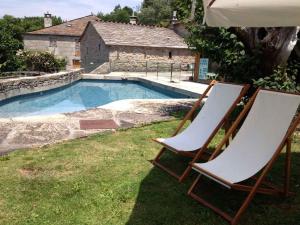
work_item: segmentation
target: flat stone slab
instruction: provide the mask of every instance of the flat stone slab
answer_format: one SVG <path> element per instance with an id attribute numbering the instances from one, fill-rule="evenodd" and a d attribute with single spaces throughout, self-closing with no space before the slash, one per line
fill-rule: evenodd
<path id="1" fill-rule="evenodd" d="M 114 120 L 80 120 L 80 129 L 83 130 L 100 129 L 117 129 L 119 127 Z"/>
<path id="2" fill-rule="evenodd" d="M 87 136 L 92 134 L 115 130 L 117 126 L 120 128 L 127 128 L 139 126 L 159 121 L 164 121 L 172 119 L 171 113 L 183 109 L 189 109 L 195 101 L 194 99 L 164 99 L 156 100 L 152 99 L 144 100 L 124 100 L 116 101 L 100 107 L 88 110 L 71 113 L 60 114 L 48 116 L 43 116 L 21 117 L 6 119 L 0 117 L 0 155 L 16 149 L 20 149 L 38 147 L 63 141 Z M 114 123 L 106 121 L 114 121 Z M 79 122 L 81 121 L 88 121 L 86 122 Z M 96 121 L 103 121 L 101 122 L 94 122 Z"/>

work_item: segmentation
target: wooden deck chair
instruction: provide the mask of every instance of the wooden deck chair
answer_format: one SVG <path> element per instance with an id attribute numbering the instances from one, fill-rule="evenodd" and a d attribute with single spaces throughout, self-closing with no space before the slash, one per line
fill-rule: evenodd
<path id="1" fill-rule="evenodd" d="M 176 178 L 181 182 L 188 174 L 192 168 L 189 164 L 182 174 L 178 175 L 170 169 L 160 163 L 159 160 L 162 155 L 167 149 L 177 154 L 191 157 L 193 158 L 191 162 L 196 162 L 206 149 L 215 135 L 224 123 L 230 114 L 241 100 L 241 99 L 249 88 L 249 85 L 237 85 L 212 81 L 206 90 L 194 105 L 184 118 L 171 138 L 158 138 L 153 140 L 163 145 L 163 147 L 153 161 L 153 164 L 164 170 Z M 210 91 L 210 93 L 205 103 L 196 117 L 188 127 L 180 133 L 179 132 L 186 122 L 202 104 L 203 100 Z"/>
<path id="2" fill-rule="evenodd" d="M 227 220 L 233 225 L 236 225 L 241 216 L 247 208 L 256 193 L 276 195 L 278 194 L 289 195 L 290 160 L 291 154 L 291 137 L 300 121 L 300 115 L 296 116 L 300 101 L 300 95 L 264 90 L 258 90 L 249 101 L 222 141 L 217 147 L 211 156 L 209 161 L 205 163 L 193 163 L 192 166 L 200 174 L 192 185 L 188 192 L 189 195 L 204 205 L 210 208 Z M 229 215 L 194 193 L 195 188 L 204 176 L 230 189 L 249 192 L 245 200 L 237 212 L 233 217 Z M 286 144 L 286 151 L 285 181 L 283 188 L 279 188 L 263 180 L 283 149 Z M 236 128 L 247 113 L 248 114 L 241 127 L 232 141 L 223 152 L 222 149 L 231 134 Z M 253 177 L 255 182 L 253 186 L 240 183 Z M 256 178 L 253 176 L 259 173 Z"/>

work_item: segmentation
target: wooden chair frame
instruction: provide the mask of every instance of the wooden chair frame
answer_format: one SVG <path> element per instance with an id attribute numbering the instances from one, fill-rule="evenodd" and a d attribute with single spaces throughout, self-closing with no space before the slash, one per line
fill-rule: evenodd
<path id="1" fill-rule="evenodd" d="M 213 131 L 207 140 L 202 147 L 194 151 L 188 152 L 183 151 L 179 151 L 165 144 L 159 142 L 154 139 L 152 140 L 164 146 L 161 149 L 158 154 L 152 162 L 154 165 L 165 171 L 177 179 L 181 182 L 188 176 L 192 168 L 191 163 L 195 163 L 198 159 L 202 157 L 207 150 L 209 144 L 216 134 L 224 124 L 233 110 L 235 109 L 238 103 L 239 103 L 250 87 L 247 83 L 242 89 L 240 94 L 226 113 L 220 122 L 217 126 Z M 160 163 L 159 160 L 163 154 L 167 149 L 174 153 L 184 156 L 193 158 L 192 160 L 182 174 L 177 174 L 173 171 Z M 175 131 L 172 136 L 176 136 L 180 131 L 183 127 L 186 122 L 193 116 L 195 112 L 201 105 L 203 100 L 214 85 L 219 82 L 213 80 L 209 85 L 205 91 L 196 102 L 193 106 L 191 110 L 186 114 L 184 118 L 180 123 Z"/>
<path id="2" fill-rule="evenodd" d="M 254 197 L 256 193 L 271 195 L 283 195 L 287 197 L 292 194 L 289 190 L 290 183 L 291 165 L 291 150 L 292 136 L 297 127 L 300 122 L 300 113 L 294 119 L 282 141 L 275 152 L 273 156 L 267 165 L 263 169 L 258 177 L 251 177 L 255 180 L 255 184 L 252 186 L 240 184 L 235 184 L 231 183 L 192 164 L 192 167 L 201 172 L 206 174 L 217 182 L 221 183 L 231 189 L 241 191 L 250 192 L 236 213 L 233 217 L 223 211 L 202 198 L 193 192 L 203 176 L 200 173 L 189 189 L 188 194 L 190 196 L 205 206 L 211 209 L 233 225 L 236 225 Z M 285 174 L 285 179 L 284 183 L 283 188 L 279 188 L 274 185 L 270 183 L 265 181 L 265 177 L 272 167 L 282 151 L 286 145 L 286 149 L 285 168 L 284 170 Z M 223 147 L 229 139 L 231 134 L 235 131 L 239 124 L 249 111 L 260 89 L 258 89 L 253 96 L 252 96 L 242 112 L 240 114 L 227 133 L 222 141 L 217 147 L 214 152 L 211 156 L 209 160 L 213 159 L 221 152 Z M 260 187 L 263 185 L 268 188 Z"/>

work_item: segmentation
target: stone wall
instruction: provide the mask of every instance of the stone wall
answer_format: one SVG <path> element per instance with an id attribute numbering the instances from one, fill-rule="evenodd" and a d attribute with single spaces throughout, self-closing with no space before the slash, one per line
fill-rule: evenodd
<path id="1" fill-rule="evenodd" d="M 60 57 L 61 58 L 66 58 L 68 63 L 67 65 L 67 69 L 72 69 L 73 67 L 73 59 L 80 60 L 80 56 L 75 56 L 76 43 L 79 39 L 79 37 L 66 36 L 62 36 L 56 35 L 57 36 L 45 35 L 32 35 L 27 34 L 23 35 L 24 49 L 30 50 L 47 51 L 51 52 L 56 56 Z M 52 38 L 56 39 L 57 47 L 50 47 L 50 38 Z"/>
<path id="2" fill-rule="evenodd" d="M 81 75 L 83 71 L 81 68 L 76 70 L 70 71 L 44 75 L 40 76 L 30 77 L 26 77 L 0 80 L 0 101 L 9 98 L 25 94 L 48 90 L 66 85 L 71 83 L 77 80 L 81 79 Z"/>
<path id="3" fill-rule="evenodd" d="M 121 61 L 131 61 L 129 62 L 138 61 L 149 61 L 156 62 L 175 63 L 188 64 L 194 62 L 194 57 L 191 51 L 187 49 L 181 49 L 159 48 L 141 47 L 127 46 L 111 46 L 109 50 L 109 57 L 110 61 L 120 60 Z"/>
<path id="4" fill-rule="evenodd" d="M 93 64 L 99 66 L 91 72 L 93 73 L 105 73 L 121 71 L 136 72 L 155 71 L 159 70 L 160 71 L 171 71 L 171 64 L 173 64 L 173 71 L 183 70 L 187 70 L 187 64 L 194 63 L 194 57 L 190 51 L 186 49 L 177 49 L 155 48 L 138 47 L 122 46 L 110 46 L 109 49 L 105 49 L 105 56 L 107 56 L 107 50 L 109 50 L 109 56 L 108 54 L 109 61 L 99 63 L 101 65 L 93 63 Z M 86 71 L 91 71 L 91 66 L 87 66 Z M 171 52 L 171 59 L 169 56 Z"/>
<path id="5" fill-rule="evenodd" d="M 169 62 L 159 61 L 161 62 L 155 61 L 142 61 L 136 60 L 128 61 L 118 60 L 114 60 L 109 63 L 109 71 L 114 72 L 147 72 L 163 72 L 180 71 L 187 71 L 187 63 Z"/>
<path id="6" fill-rule="evenodd" d="M 141 47 L 119 46 L 111 46 L 110 51 L 109 57 L 111 64 L 111 71 L 123 71 L 136 72 L 155 71 L 157 70 L 157 66 L 159 67 L 159 71 L 170 71 L 171 64 L 174 64 L 174 70 L 179 70 L 179 67 L 184 70 L 188 66 L 186 65 L 194 62 L 194 57 L 190 51 L 186 49 L 180 49 L 158 48 Z"/>
<path id="7" fill-rule="evenodd" d="M 103 64 L 109 61 L 109 50 L 107 46 L 106 46 L 104 42 L 95 29 L 94 26 L 90 25 L 86 29 L 85 34 L 81 39 L 81 50 L 80 48 L 81 54 L 81 67 L 83 67 L 84 68 L 86 72 L 90 72 L 94 70 Z M 101 67 L 98 69 L 102 71 Z"/>
<path id="8" fill-rule="evenodd" d="M 164 64 L 170 71 L 170 64 L 173 63 L 177 64 L 178 69 L 179 65 L 183 69 L 187 68 L 187 64 L 194 63 L 194 56 L 190 50 L 182 48 L 166 48 L 150 47 L 128 46 L 120 46 L 116 45 L 110 46 L 105 44 L 103 40 L 92 24 L 89 24 L 80 40 L 81 61 L 81 65 L 85 70 L 86 72 L 97 73 L 107 73 L 115 71 L 142 72 L 147 71 L 156 71 L 157 67 L 157 63 L 159 63 L 162 70 L 160 71 L 165 71 L 162 65 Z M 148 64 L 146 67 L 146 61 Z"/>

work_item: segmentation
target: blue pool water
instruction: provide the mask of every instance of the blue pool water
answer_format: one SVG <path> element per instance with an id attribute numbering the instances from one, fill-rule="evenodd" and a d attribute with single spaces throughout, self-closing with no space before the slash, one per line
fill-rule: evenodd
<path id="1" fill-rule="evenodd" d="M 80 80 L 70 85 L 47 91 L 24 95 L 5 100 L 0 102 L 0 117 L 4 118 L 22 116 L 45 115 L 49 115 L 59 113 L 73 112 L 92 108 L 106 104 L 117 100 L 126 99 L 159 99 L 182 98 L 187 98 L 187 96 L 152 86 L 150 86 L 140 82 L 128 81 Z"/>

